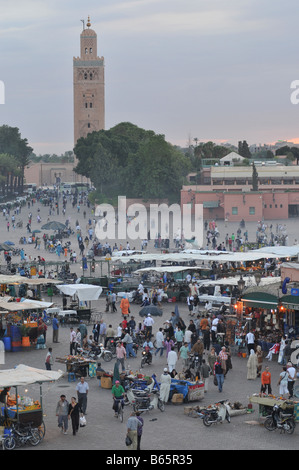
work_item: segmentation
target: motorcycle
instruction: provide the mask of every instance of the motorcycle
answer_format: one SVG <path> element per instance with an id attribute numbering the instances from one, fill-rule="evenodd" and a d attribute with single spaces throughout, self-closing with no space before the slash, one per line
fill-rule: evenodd
<path id="1" fill-rule="evenodd" d="M 137 291 L 133 291 L 132 294 L 132 298 L 131 303 L 135 303 L 140 304 L 142 303 L 142 294 Z"/>
<path id="2" fill-rule="evenodd" d="M 144 345 L 145 339 L 146 338 L 144 333 L 143 332 L 140 332 L 136 333 L 136 334 L 134 339 L 136 343 L 140 346 Z"/>
<path id="3" fill-rule="evenodd" d="M 201 411 L 201 415 L 199 412 L 199 415 L 203 420 L 204 425 L 208 427 L 212 425 L 212 424 L 216 424 L 220 422 L 224 422 L 225 419 L 230 423 L 231 420 L 229 412 L 229 407 L 225 400 L 221 400 L 223 401 L 218 402 L 213 408 L 204 410 Z"/>
<path id="4" fill-rule="evenodd" d="M 110 351 L 111 351 L 112 354 L 116 354 L 116 347 L 119 340 L 119 338 L 113 338 L 111 339 L 107 342 L 106 349 Z"/>
<path id="5" fill-rule="evenodd" d="M 91 358 L 95 360 L 98 360 L 102 358 L 105 360 L 103 361 L 109 362 L 112 360 L 113 356 L 112 352 L 104 348 L 103 344 L 98 345 L 100 346 L 93 346 L 90 350 L 86 350 L 82 348 L 77 348 L 77 353 L 83 357 L 87 358 Z"/>
<path id="6" fill-rule="evenodd" d="M 190 364 L 189 368 L 190 368 L 197 371 L 199 369 L 200 363 L 199 356 L 198 354 L 190 355 Z"/>
<path id="7" fill-rule="evenodd" d="M 266 417 L 264 424 L 264 427 L 269 431 L 273 431 L 276 429 L 280 429 L 282 434 L 283 431 L 289 434 L 293 434 L 296 426 L 294 415 L 290 413 L 284 413 L 279 404 L 275 404 L 272 410 L 272 414 Z"/>
<path id="8" fill-rule="evenodd" d="M 151 365 L 152 363 L 152 355 L 148 347 L 146 347 L 143 352 L 142 350 L 141 368 L 143 368 L 145 364 Z"/>
<path id="9" fill-rule="evenodd" d="M 158 408 L 161 412 L 165 412 L 165 407 L 164 403 L 160 398 L 160 394 L 159 390 L 155 389 L 149 390 L 150 389 L 139 390 L 129 387 L 126 392 L 126 400 L 125 404 L 132 404 L 134 412 L 143 412 Z"/>

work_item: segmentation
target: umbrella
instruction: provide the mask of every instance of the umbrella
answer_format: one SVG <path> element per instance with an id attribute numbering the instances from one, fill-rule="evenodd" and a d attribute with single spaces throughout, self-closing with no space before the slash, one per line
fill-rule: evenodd
<path id="1" fill-rule="evenodd" d="M 36 229 L 32 231 L 33 235 L 35 233 L 41 233 L 41 230 Z"/>
<path id="2" fill-rule="evenodd" d="M 4 244 L 6 245 L 13 246 L 16 244 L 10 241 L 5 241 Z"/>
<path id="3" fill-rule="evenodd" d="M 43 230 L 64 230 L 66 227 L 66 225 L 60 222 L 54 221 L 52 221 L 47 223 L 40 228 Z"/>
<path id="4" fill-rule="evenodd" d="M 0 243 L 0 251 L 9 251 L 11 249 L 10 246 L 4 243 Z"/>
<path id="5" fill-rule="evenodd" d="M 154 316 L 162 316 L 163 311 L 154 305 L 149 305 L 142 308 L 139 313 L 140 316 L 146 316 L 149 314 L 153 315 Z"/>

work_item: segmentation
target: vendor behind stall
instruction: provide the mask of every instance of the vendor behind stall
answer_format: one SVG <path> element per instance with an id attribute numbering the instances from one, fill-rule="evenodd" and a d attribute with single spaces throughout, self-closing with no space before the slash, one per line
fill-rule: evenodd
<path id="1" fill-rule="evenodd" d="M 12 387 L 5 387 L 2 391 L 1 389 L 0 396 L 0 402 L 4 404 L 7 404 L 7 397 L 9 396 L 9 392 L 11 388 Z"/>

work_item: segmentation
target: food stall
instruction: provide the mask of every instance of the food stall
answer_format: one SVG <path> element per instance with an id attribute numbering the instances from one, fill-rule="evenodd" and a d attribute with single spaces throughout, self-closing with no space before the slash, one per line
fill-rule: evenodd
<path id="1" fill-rule="evenodd" d="M 85 377 L 88 375 L 91 377 L 96 376 L 96 361 L 92 359 L 83 357 L 78 355 L 68 355 L 61 357 L 56 357 L 55 362 L 61 363 L 66 365 L 66 370 L 68 374 L 70 381 L 72 376 L 74 380 L 77 377 Z"/>
<path id="2" fill-rule="evenodd" d="M 69 308 L 65 307 L 64 310 L 74 310 L 77 312 L 77 316 L 78 320 L 83 320 L 89 322 L 91 318 L 91 302 L 98 300 L 102 292 L 103 288 L 99 286 L 84 284 L 67 284 L 63 285 L 58 285 L 57 288 L 64 296 L 71 297 L 71 301 Z M 87 302 L 89 302 L 89 307 L 87 307 Z"/>
<path id="3" fill-rule="evenodd" d="M 53 303 L 34 301 L 30 299 L 24 299 L 24 301 L 20 302 L 0 301 L 0 315 L 2 322 L 2 326 L 4 321 L 6 322 L 6 328 L 2 339 L 5 345 L 5 350 L 16 352 L 22 350 L 23 347 L 28 347 L 31 345 L 35 345 L 38 337 L 38 325 L 37 320 L 38 312 L 36 311 L 42 310 L 47 306 L 53 305 Z"/>
<path id="4" fill-rule="evenodd" d="M 283 318 L 279 309 L 279 290 L 281 285 L 280 281 L 267 285 L 248 288 L 242 294 L 241 302 L 243 302 L 244 310 L 244 316 L 247 321 L 244 330 L 245 335 L 250 330 L 254 330 L 257 343 L 262 347 L 262 351 L 266 353 L 271 349 L 273 345 L 280 342 L 280 339 L 283 333 Z M 279 280 L 281 278 L 271 278 Z"/>
<path id="5" fill-rule="evenodd" d="M 5 392 L 6 396 L 2 398 L 0 422 L 3 427 L 10 428 L 13 422 L 21 426 L 31 422 L 32 427 L 39 429 L 44 437 L 45 431 L 45 425 L 43 419 L 43 411 L 42 384 L 46 382 L 51 382 L 59 380 L 63 375 L 63 371 L 50 371 L 37 369 L 26 365 L 21 364 L 12 369 L 0 370 L 0 390 Z M 22 388 L 26 387 L 23 393 L 27 394 L 27 387 L 35 384 L 39 384 L 39 399 L 33 399 L 23 394 Z M 15 393 L 12 393 L 11 388 L 15 388 Z"/>
<path id="6" fill-rule="evenodd" d="M 288 400 L 283 398 L 279 396 L 277 397 L 273 395 L 264 396 L 260 396 L 260 394 L 253 394 L 249 399 L 250 403 L 258 405 L 259 414 L 258 412 L 259 419 L 260 418 L 267 416 L 271 414 L 274 405 L 277 404 L 283 409 L 285 413 L 294 413 L 296 422 L 299 422 L 299 400 Z"/>

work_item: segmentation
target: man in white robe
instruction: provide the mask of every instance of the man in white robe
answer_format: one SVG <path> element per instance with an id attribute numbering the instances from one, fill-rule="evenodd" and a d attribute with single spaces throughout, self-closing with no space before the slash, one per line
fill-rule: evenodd
<path id="1" fill-rule="evenodd" d="M 166 402 L 168 402 L 170 390 L 171 382 L 171 377 L 168 372 L 168 369 L 166 368 L 165 367 L 164 372 L 161 376 L 160 381 L 161 381 L 160 390 L 160 397 L 161 401 Z"/>

